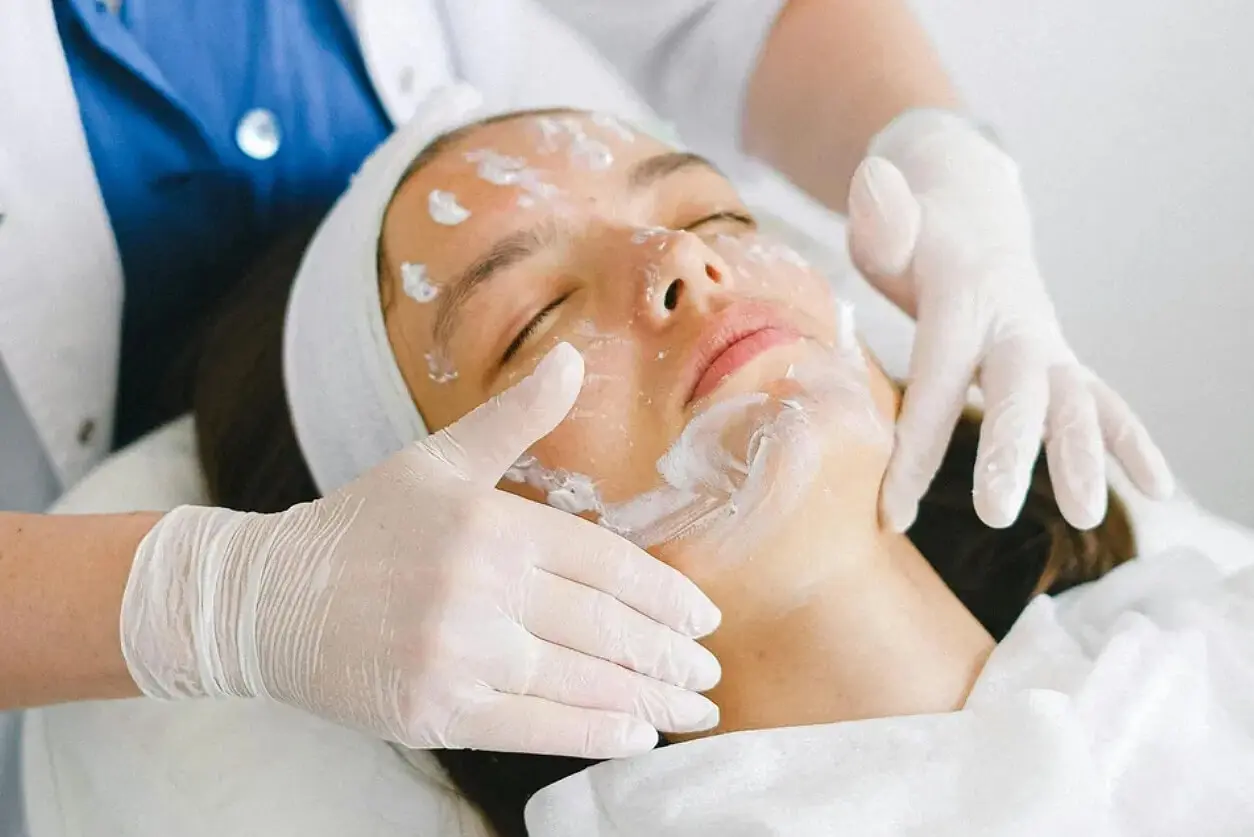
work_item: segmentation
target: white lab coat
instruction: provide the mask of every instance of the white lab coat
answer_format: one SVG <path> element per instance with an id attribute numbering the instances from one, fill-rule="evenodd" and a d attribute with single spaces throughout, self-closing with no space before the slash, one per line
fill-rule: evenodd
<path id="1" fill-rule="evenodd" d="M 611 109 L 637 116 L 644 110 L 631 85 L 660 112 L 670 115 L 688 139 L 718 155 L 734 146 L 744 86 L 768 31 L 785 0 L 543 0 L 340 0 L 355 30 L 372 81 L 392 121 L 403 122 L 430 89 L 459 76 L 477 85 L 501 106 L 520 107 L 559 103 Z M 13 1 L 0 11 L 0 356 L 63 488 L 74 483 L 107 452 L 112 430 L 123 291 L 120 259 L 92 164 L 49 0 Z M 0 416 L 0 433 L 13 424 L 14 417 Z M 617 65 L 618 72 L 595 53 L 597 47 Z"/>

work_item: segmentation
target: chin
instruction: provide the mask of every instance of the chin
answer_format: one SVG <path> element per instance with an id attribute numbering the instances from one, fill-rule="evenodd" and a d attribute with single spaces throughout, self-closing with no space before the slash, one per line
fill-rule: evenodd
<path id="1" fill-rule="evenodd" d="M 878 526 L 878 491 L 892 447 L 892 410 L 896 402 L 893 386 L 860 354 L 855 358 L 837 356 L 807 340 L 760 355 L 722 383 L 706 402 L 707 416 L 732 411 L 720 437 L 724 449 L 745 466 L 727 506 L 732 510 L 685 541 L 708 560 L 737 561 L 795 536 L 797 531 L 823 529 L 838 521 L 847 526 L 871 529 Z M 738 398 L 746 405 L 742 411 L 733 407 Z"/>

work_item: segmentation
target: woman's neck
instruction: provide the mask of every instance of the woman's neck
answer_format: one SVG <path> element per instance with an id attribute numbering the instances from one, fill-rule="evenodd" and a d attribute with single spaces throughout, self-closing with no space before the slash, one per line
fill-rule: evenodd
<path id="1" fill-rule="evenodd" d="M 995 643 L 905 536 L 883 532 L 876 524 L 850 527 L 848 513 L 834 514 L 832 502 L 821 502 L 776 529 L 781 535 L 731 563 L 719 559 L 684 568 L 724 611 L 724 625 L 704 642 L 723 664 L 723 682 L 707 695 L 721 708 L 721 722 L 715 733 L 891 716 L 944 712 L 960 709 Z M 875 520 L 874 509 L 862 518 Z"/>

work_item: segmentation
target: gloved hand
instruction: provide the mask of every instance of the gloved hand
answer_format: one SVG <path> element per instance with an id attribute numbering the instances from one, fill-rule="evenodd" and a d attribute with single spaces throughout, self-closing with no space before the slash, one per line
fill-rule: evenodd
<path id="1" fill-rule="evenodd" d="M 915 520 L 919 501 L 937 471 L 972 382 L 978 381 L 985 403 L 974 480 L 974 506 L 983 521 L 993 527 L 1009 526 L 1021 510 L 1042 438 L 1058 505 L 1065 518 L 1080 529 L 1099 524 L 1106 510 L 1105 450 L 1111 451 L 1140 490 L 1160 499 L 1173 492 L 1173 480 L 1164 458 L 1127 404 L 1077 359 L 1063 335 L 1037 266 L 1028 209 L 1015 162 L 964 118 L 935 110 L 905 113 L 876 137 L 851 183 L 849 206 L 849 250 L 860 271 L 888 298 L 918 322 L 908 382 L 897 427 L 896 446 L 882 486 L 881 513 L 887 526 L 902 532 Z"/>
<path id="2" fill-rule="evenodd" d="M 582 357 L 565 343 L 549 354 L 532 376 L 439 433 L 409 447 L 343 489 L 323 499 L 272 516 L 185 506 L 166 515 L 140 544 L 126 590 L 121 621 L 124 654 L 132 675 L 144 694 L 162 698 L 233 696 L 270 698 L 412 747 L 473 748 L 609 758 L 645 751 L 656 744 L 656 730 L 690 732 L 715 725 L 717 708 L 697 692 L 715 685 L 721 672 L 714 657 L 691 638 L 713 631 L 720 618 L 715 606 L 686 578 L 605 528 L 494 488 L 498 479 L 528 447 L 560 423 L 574 403 L 584 377 Z"/>

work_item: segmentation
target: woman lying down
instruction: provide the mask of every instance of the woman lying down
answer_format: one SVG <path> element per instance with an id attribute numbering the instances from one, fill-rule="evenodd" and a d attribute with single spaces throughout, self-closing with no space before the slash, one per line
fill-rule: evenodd
<path id="1" fill-rule="evenodd" d="M 981 526 L 970 501 L 977 425 L 964 419 L 912 530 L 899 536 L 880 528 L 876 508 L 900 392 L 859 341 L 852 312 L 794 251 L 762 235 L 732 186 L 709 164 L 609 118 L 569 111 L 535 111 L 440 127 L 441 136 L 404 129 L 375 155 L 319 231 L 303 259 L 286 318 L 284 391 L 278 362 L 283 310 L 299 247 L 260 267 L 210 341 L 198 382 L 197 421 L 201 457 L 214 503 L 267 512 L 335 490 L 409 440 L 447 428 L 485 401 L 526 380 L 530 399 L 571 405 L 565 419 L 504 474 L 501 488 L 602 523 L 688 575 L 720 606 L 724 624 L 704 642 L 722 663 L 723 680 L 684 717 L 658 718 L 651 707 L 630 707 L 668 732 L 666 745 L 643 757 L 591 766 L 574 760 L 461 751 L 436 753 L 451 780 L 500 835 L 606 835 L 1059 834 L 1249 834 L 1254 821 L 1254 573 L 1224 576 L 1203 556 L 1185 553 L 1137 560 L 1125 511 L 1112 496 L 1103 523 L 1082 533 L 1062 521 L 1042 463 L 1020 520 L 1001 532 Z"/>

